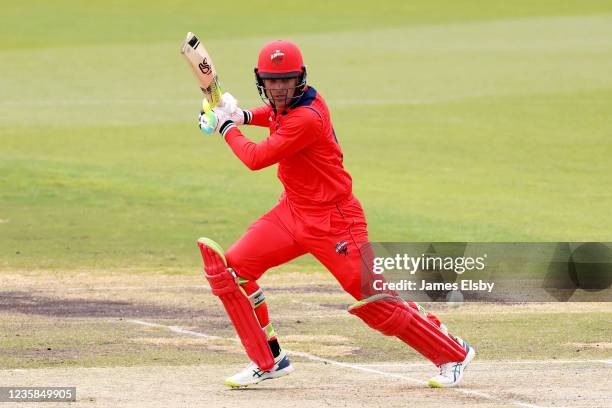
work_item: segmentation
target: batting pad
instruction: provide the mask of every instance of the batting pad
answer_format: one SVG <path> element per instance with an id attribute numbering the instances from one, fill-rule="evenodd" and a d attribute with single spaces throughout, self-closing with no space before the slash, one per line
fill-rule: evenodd
<path id="1" fill-rule="evenodd" d="M 223 304 L 249 357 L 261 370 L 268 371 L 274 367 L 274 359 L 268 343 L 266 335 L 262 329 L 256 316 L 250 299 L 238 284 L 238 278 L 231 268 L 227 267 L 223 251 L 217 243 L 207 238 L 199 238 L 198 243 L 203 259 L 206 279 L 209 281 L 213 294 L 219 297 Z"/>
<path id="2" fill-rule="evenodd" d="M 389 294 L 377 294 L 354 304 L 348 308 L 349 313 L 358 316 L 369 326 L 388 336 L 396 336 L 438 366 L 445 363 L 463 361 L 466 355 L 464 348 L 448 335 L 400 298 Z"/>

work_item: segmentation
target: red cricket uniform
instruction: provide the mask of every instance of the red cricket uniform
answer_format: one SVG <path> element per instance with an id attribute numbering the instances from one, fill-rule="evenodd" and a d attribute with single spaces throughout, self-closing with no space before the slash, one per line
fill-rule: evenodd
<path id="1" fill-rule="evenodd" d="M 336 138 L 328 109 L 322 97 L 312 87 L 308 87 L 302 97 L 287 111 L 277 114 L 267 105 L 251 110 L 252 118 L 248 124 L 269 127 L 271 136 L 257 144 L 249 140 L 235 126 L 225 133 L 225 139 L 238 158 L 250 169 L 256 170 L 278 163 L 277 175 L 285 188 L 278 204 L 249 227 L 245 234 L 229 248 L 226 254 L 229 265 L 233 267 L 239 276 L 252 281 L 257 280 L 267 269 L 289 261 L 306 253 L 311 253 L 332 273 L 346 291 L 358 300 L 362 298 L 360 287 L 360 277 L 362 262 L 360 247 L 368 241 L 366 220 L 359 202 L 352 194 L 352 179 L 342 165 L 343 154 Z"/>
<path id="2" fill-rule="evenodd" d="M 372 253 L 369 245 L 366 220 L 360 202 L 352 195 L 352 179 L 342 165 L 343 155 L 334 132 L 328 109 L 322 97 L 312 87 L 308 87 L 302 97 L 286 112 L 276 113 L 267 105 L 249 111 L 249 124 L 270 127 L 270 136 L 258 144 L 245 137 L 236 126 L 231 126 L 222 134 L 237 157 L 250 169 L 256 170 L 278 163 L 277 175 L 285 187 L 278 204 L 252 224 L 241 238 L 231 246 L 225 254 L 228 265 L 233 268 L 238 276 L 248 281 L 240 283 L 249 296 L 260 289 L 256 281 L 267 269 L 282 264 L 307 253 L 312 254 L 331 272 L 345 290 L 359 301 L 374 294 L 373 281 L 382 278 L 372 272 Z M 441 323 L 434 315 L 425 312 L 413 301 L 408 305 L 439 329 Z M 266 327 L 269 322 L 267 307 L 264 302 L 255 312 L 262 327 Z M 417 338 L 422 332 L 415 331 Z"/>

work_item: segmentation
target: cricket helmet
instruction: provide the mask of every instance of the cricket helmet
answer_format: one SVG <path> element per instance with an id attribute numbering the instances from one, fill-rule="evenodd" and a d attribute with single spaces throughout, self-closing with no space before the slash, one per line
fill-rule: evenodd
<path id="1" fill-rule="evenodd" d="M 264 102 L 274 105 L 267 95 L 263 80 L 266 79 L 278 79 L 297 78 L 297 83 L 294 94 L 288 105 L 296 101 L 303 95 L 306 84 L 306 67 L 303 63 L 303 60 L 301 52 L 297 45 L 292 42 L 284 40 L 275 40 L 264 45 L 259 54 L 257 67 L 254 69 L 258 91 Z"/>

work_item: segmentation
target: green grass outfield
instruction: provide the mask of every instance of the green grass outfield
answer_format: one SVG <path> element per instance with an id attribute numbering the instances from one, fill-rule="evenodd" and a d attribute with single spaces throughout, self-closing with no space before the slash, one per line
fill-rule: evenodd
<path id="1" fill-rule="evenodd" d="M 280 37 L 294 40 L 302 47 L 312 83 L 328 101 L 356 193 L 366 209 L 372 240 L 396 241 L 610 241 L 612 237 L 612 121 L 612 1 L 468 1 L 392 2 L 316 1 L 289 6 L 271 2 L 189 2 L 123 2 L 29 1 L 3 5 L 0 20 L 0 267 L 5 270 L 42 269 L 129 269 L 191 271 L 201 266 L 195 240 L 201 235 L 211 236 L 227 247 L 251 222 L 274 204 L 281 190 L 274 168 L 255 173 L 248 171 L 217 136 L 204 136 L 196 128 L 199 91 L 178 49 L 187 30 L 200 34 L 214 59 L 224 87 L 248 107 L 259 103 L 252 73 L 259 49 L 266 41 Z M 246 128 L 246 135 L 263 138 L 262 130 Z M 311 270 L 314 261 L 307 259 L 296 264 Z"/>

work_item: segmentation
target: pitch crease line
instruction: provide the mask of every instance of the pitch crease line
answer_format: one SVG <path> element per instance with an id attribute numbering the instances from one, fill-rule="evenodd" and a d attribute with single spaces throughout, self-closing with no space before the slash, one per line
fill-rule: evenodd
<path id="1" fill-rule="evenodd" d="M 381 375 L 392 378 L 396 378 L 413 383 L 426 386 L 426 382 L 409 377 L 400 374 L 396 374 L 348 363 L 344 363 L 338 361 L 320 357 L 309 353 L 296 351 L 286 350 L 287 353 L 291 355 L 305 358 L 310 360 L 352 369 Z M 172 326 L 138 320 L 131 319 L 126 321 L 130 323 L 150 327 L 165 328 L 175 333 L 189 335 L 197 337 L 228 340 L 238 342 L 238 339 L 221 337 L 207 334 L 200 332 L 184 329 L 176 326 Z M 477 391 L 454 388 L 447 389 L 469 396 L 475 396 L 492 401 L 503 402 L 509 402 L 514 405 L 525 408 L 545 408 L 545 407 L 516 400 L 507 400 L 495 397 L 491 395 Z"/>
<path id="2" fill-rule="evenodd" d="M 488 361 L 476 361 L 470 364 L 470 366 L 475 366 L 495 364 L 514 365 L 540 365 L 557 364 L 561 365 L 565 364 L 569 365 L 574 364 L 590 364 L 594 363 L 607 364 L 612 364 L 612 361 L 608 360 L 595 359 L 591 360 L 526 360 L 504 361 L 496 361 L 492 360 Z M 432 365 L 428 363 L 390 363 L 382 362 L 380 363 L 373 363 L 355 364 L 362 367 L 386 367 L 390 368 L 397 367 L 399 368 L 404 367 L 424 367 Z"/>

